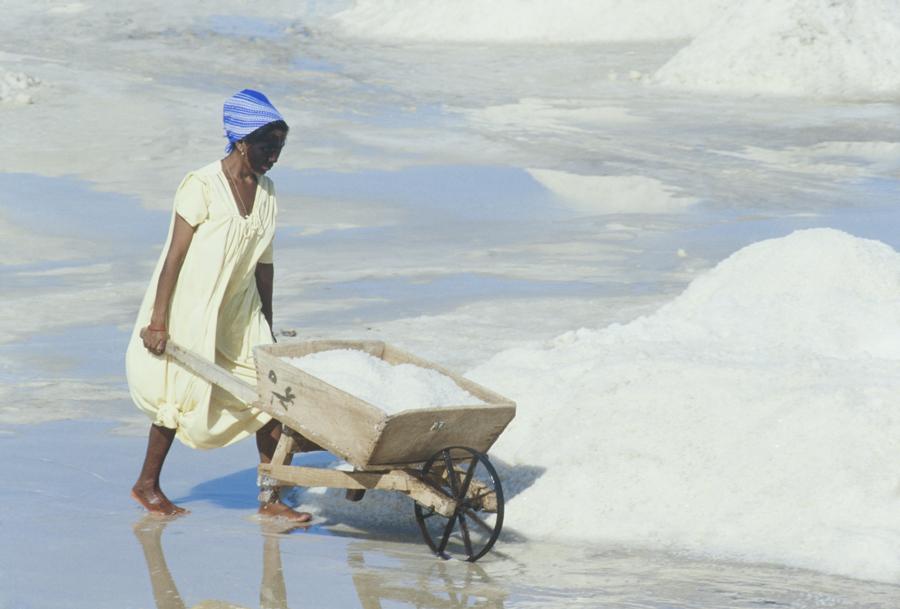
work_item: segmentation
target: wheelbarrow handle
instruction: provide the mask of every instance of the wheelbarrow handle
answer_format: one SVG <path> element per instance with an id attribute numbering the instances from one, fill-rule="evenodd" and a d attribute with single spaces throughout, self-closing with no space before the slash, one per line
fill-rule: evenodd
<path id="1" fill-rule="evenodd" d="M 218 365 L 204 357 L 169 340 L 166 344 L 165 354 L 200 377 L 228 392 L 240 401 L 246 404 L 251 404 L 258 401 L 259 397 L 256 388 L 252 385 L 236 377 L 223 367 Z"/>

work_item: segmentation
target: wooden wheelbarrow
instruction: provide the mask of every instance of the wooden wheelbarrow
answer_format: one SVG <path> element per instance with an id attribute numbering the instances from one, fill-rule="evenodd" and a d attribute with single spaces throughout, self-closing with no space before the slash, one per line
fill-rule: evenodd
<path id="1" fill-rule="evenodd" d="M 204 358 L 169 342 L 165 353 L 194 373 L 234 395 L 238 399 L 267 413 L 282 423 L 285 429 L 271 463 L 258 466 L 262 488 L 286 486 L 325 487 L 357 490 L 374 489 L 401 492 L 413 498 L 415 519 L 429 548 L 439 556 L 455 555 L 473 562 L 488 553 L 503 528 L 504 500 L 500 478 L 485 454 L 516 414 L 515 403 L 444 368 L 379 341 L 335 341 L 317 340 L 255 347 L 254 351 L 258 380 L 255 388 Z M 484 404 L 414 409 L 390 414 L 295 367 L 281 358 L 293 358 L 332 349 L 356 349 L 393 364 L 407 363 L 439 371 Z M 293 456 L 311 443 L 325 449 L 352 465 L 353 472 L 291 465 Z"/>

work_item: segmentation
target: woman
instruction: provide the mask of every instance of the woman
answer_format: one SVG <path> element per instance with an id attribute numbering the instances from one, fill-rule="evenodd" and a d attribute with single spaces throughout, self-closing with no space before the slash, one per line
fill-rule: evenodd
<path id="1" fill-rule="evenodd" d="M 282 116 L 262 93 L 245 88 L 228 99 L 224 106 L 224 127 L 228 143 L 225 158 L 187 175 L 177 190 L 168 238 L 144 299 L 126 355 L 126 368 L 130 392 L 136 405 L 152 419 L 145 461 L 131 494 L 147 511 L 170 516 L 187 512 L 170 501 L 159 486 L 160 471 L 175 436 L 191 448 L 212 448 L 228 445 L 255 433 L 261 462 L 269 463 L 282 430 L 280 424 L 263 412 L 243 404 L 163 355 L 169 339 L 204 356 L 254 385 L 256 381 L 252 350 L 256 345 L 275 342 L 272 334 L 273 236 L 277 210 L 273 183 L 265 174 L 277 162 L 289 129 Z M 277 499 L 260 505 L 259 513 L 303 522 L 311 519 L 308 513 L 296 512 Z"/>

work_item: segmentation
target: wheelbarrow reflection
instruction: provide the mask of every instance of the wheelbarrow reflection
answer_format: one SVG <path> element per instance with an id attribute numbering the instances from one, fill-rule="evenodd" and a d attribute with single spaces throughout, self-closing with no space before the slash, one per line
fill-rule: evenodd
<path id="1" fill-rule="evenodd" d="M 389 607 L 410 607 L 434 609 L 503 609 L 506 591 L 491 580 L 484 570 L 475 563 L 439 560 L 416 561 L 416 570 L 404 568 L 408 562 L 393 568 L 377 566 L 377 562 L 383 562 L 384 553 L 373 544 L 365 542 L 357 542 L 348 546 L 348 562 L 362 609 L 382 609 L 382 602 L 386 602 Z M 365 555 L 370 550 L 381 558 L 373 565 L 367 565 Z"/>
<path id="2" fill-rule="evenodd" d="M 506 591 L 492 581 L 481 567 L 469 562 L 418 559 L 411 563 L 407 557 L 400 557 L 399 566 L 385 566 L 385 562 L 394 565 L 398 562 L 377 543 L 359 541 L 347 545 L 347 564 L 362 609 L 381 609 L 383 602 L 390 606 L 409 606 L 426 609 L 445 609 L 468 608 L 503 609 Z M 170 521 L 147 516 L 133 526 L 134 533 L 141 545 L 147 565 L 152 590 L 157 609 L 188 609 L 179 592 L 166 560 L 162 544 L 162 534 Z M 261 522 L 263 552 L 259 604 L 260 609 L 289 609 L 288 597 L 281 557 L 281 535 L 295 529 Z M 246 609 L 250 608 L 219 600 L 205 600 L 190 609 Z M 298 598 L 294 603 L 294 609 L 310 606 Z M 368 553 L 378 556 L 369 565 L 365 559 Z M 292 573 L 291 582 L 299 579 Z"/>

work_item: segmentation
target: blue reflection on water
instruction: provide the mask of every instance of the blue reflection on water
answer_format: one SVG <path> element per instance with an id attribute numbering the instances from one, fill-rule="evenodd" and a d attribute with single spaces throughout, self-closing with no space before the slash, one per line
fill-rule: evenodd
<path id="1" fill-rule="evenodd" d="M 354 317 L 368 321 L 378 321 L 450 310 L 462 304 L 483 300 L 496 300 L 535 297 L 573 297 L 592 298 L 608 292 L 608 288 L 594 283 L 574 281 L 538 281 L 475 273 L 460 273 L 430 277 L 394 277 L 362 279 L 346 282 L 314 284 L 304 291 L 304 299 L 315 300 L 367 299 L 371 300 L 345 311 L 312 313 L 304 317 L 304 324 L 326 323 Z"/>
<path id="2" fill-rule="evenodd" d="M 140 245 L 160 242 L 168 227 L 169 213 L 144 209 L 136 198 L 115 193 L 100 192 L 92 189 L 89 183 L 72 177 L 51 177 L 22 173 L 0 173 L 0 209 L 7 218 L 29 232 L 42 235 L 80 238 L 102 243 Z"/>
<path id="3" fill-rule="evenodd" d="M 273 39 L 284 35 L 284 27 L 278 22 L 259 18 L 255 18 L 242 15 L 210 15 L 207 20 L 208 29 L 214 33 L 226 36 L 264 38 Z"/>
<path id="4" fill-rule="evenodd" d="M 41 378 L 51 373 L 57 373 L 88 380 L 113 377 L 124 377 L 124 356 L 131 330 L 108 324 L 100 325 L 78 326 L 33 335 L 20 342 L 0 345 L 0 356 L 6 355 L 15 362 L 15 367 L 9 370 L 10 381 L 21 382 L 30 378 Z"/>
<path id="5" fill-rule="evenodd" d="M 872 177 L 841 185 L 843 201 L 853 201 L 852 205 L 823 205 L 819 208 L 795 209 L 779 209 L 775 206 L 730 208 L 712 210 L 700 208 L 685 214 L 672 230 L 647 238 L 639 237 L 637 242 L 644 250 L 640 257 L 644 261 L 668 257 L 674 263 L 671 253 L 683 247 L 691 256 L 698 256 L 713 261 L 721 260 L 744 247 L 763 240 L 783 237 L 797 230 L 820 228 L 833 228 L 861 238 L 877 240 L 900 250 L 900 189 L 900 180 L 881 177 Z"/>
<path id="6" fill-rule="evenodd" d="M 563 216 L 551 195 L 524 170 L 512 167 L 454 165 L 450 166 L 413 166 L 394 171 L 367 170 L 350 173 L 314 169 L 281 172 L 279 186 L 282 191 L 310 197 L 375 201 L 414 211 L 417 216 L 434 221 L 448 218 L 474 220 L 478 219 L 511 220 L 521 217 L 528 217 L 532 220 L 549 219 Z"/>

